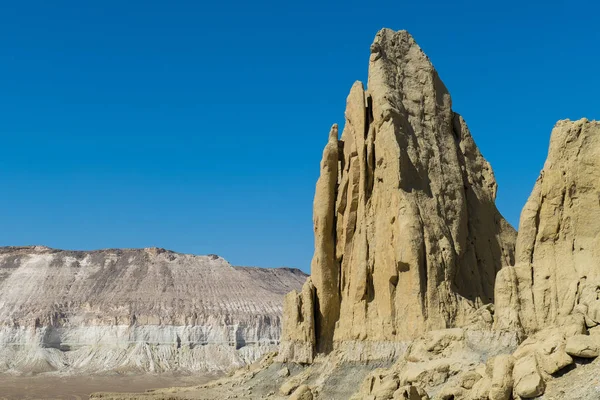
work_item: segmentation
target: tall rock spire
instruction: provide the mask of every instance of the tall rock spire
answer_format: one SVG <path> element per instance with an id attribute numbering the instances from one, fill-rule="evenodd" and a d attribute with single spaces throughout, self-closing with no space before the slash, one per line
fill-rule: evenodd
<path id="1" fill-rule="evenodd" d="M 315 251 L 311 270 L 315 301 L 314 315 L 302 315 L 300 319 L 315 318 L 316 340 L 312 347 L 321 352 L 328 352 L 340 342 L 361 340 L 376 341 L 397 341 L 412 338 L 426 330 L 460 325 L 467 320 L 471 311 L 493 301 L 495 276 L 502 266 L 513 264 L 516 233 L 495 208 L 496 183 L 490 166 L 478 150 L 462 117 L 452 111 L 450 95 L 428 58 L 407 32 L 383 29 L 376 36 L 371 48 L 367 91 L 359 81 L 353 85 L 347 100 L 344 129 L 338 144 L 331 134 L 324 153 L 314 204 Z"/>
<path id="2" fill-rule="evenodd" d="M 317 182 L 313 206 L 313 214 L 315 249 L 311 265 L 312 280 L 319 293 L 316 303 L 317 310 L 315 327 L 318 351 L 328 351 L 332 342 L 335 324 L 339 317 L 340 306 L 339 279 L 340 271 L 339 264 L 335 257 L 336 234 L 335 219 L 335 207 L 337 188 L 339 154 L 338 127 L 335 123 L 330 130 L 328 142 L 324 150 L 320 168 L 320 176 Z"/>

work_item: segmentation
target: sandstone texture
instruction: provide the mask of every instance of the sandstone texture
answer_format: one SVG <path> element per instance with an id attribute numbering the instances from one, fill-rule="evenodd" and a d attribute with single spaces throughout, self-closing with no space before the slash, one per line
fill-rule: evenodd
<path id="1" fill-rule="evenodd" d="M 301 293 L 294 291 L 287 294 L 284 301 L 284 308 L 287 314 L 283 321 L 283 329 L 280 348 L 279 347 L 280 359 L 285 360 L 293 360 L 298 363 L 308 364 L 313 361 L 315 353 L 314 342 L 315 344 L 315 322 L 313 318 L 303 318 L 307 315 L 313 315 L 314 305 L 314 286 L 310 278 L 304 283 Z"/>
<path id="2" fill-rule="evenodd" d="M 542 377 L 539 370 L 537 361 L 534 355 L 529 355 L 518 360 L 515 364 L 513 372 L 514 384 L 514 393 L 523 398 L 532 398 L 543 394 L 545 387 L 545 382 Z"/>
<path id="3" fill-rule="evenodd" d="M 12 374 L 50 372 L 71 373 L 134 372 L 167 372 L 225 371 L 254 361 L 277 348 L 280 339 L 282 302 L 285 293 L 301 287 L 307 276 L 298 270 L 234 267 L 218 256 L 198 256 L 179 254 L 161 249 L 81 251 L 63 251 L 40 247 L 0 247 L 0 371 Z"/>
<path id="4" fill-rule="evenodd" d="M 577 121 L 559 121 L 552 131 L 547 161 L 522 212 L 516 249 L 516 266 L 503 269 L 498 276 L 496 291 L 497 326 L 501 329 L 521 330 L 526 334 L 557 324 L 564 324 L 569 315 L 575 313 L 583 316 L 588 326 L 597 325 L 600 321 L 600 218 L 600 204 L 598 197 L 600 186 L 600 123 L 584 119 Z"/>
<path id="5" fill-rule="evenodd" d="M 585 358 L 597 358 L 600 354 L 600 338 L 592 336 L 584 335 L 576 335 L 568 339 L 565 346 L 565 352 L 572 356 L 580 357 Z"/>
<path id="6" fill-rule="evenodd" d="M 516 233 L 495 207 L 496 183 L 491 167 L 478 150 L 463 118 L 452 110 L 450 95 L 428 58 L 407 32 L 384 29 L 378 33 L 371 47 L 367 90 L 360 81 L 353 85 L 347 100 L 345 127 L 339 139 L 337 125 L 332 128 L 324 151 L 314 199 L 315 252 L 311 267 L 315 307 L 301 316 L 296 301 L 288 300 L 285 315 L 295 321 L 284 325 L 294 327 L 301 321 L 314 321 L 314 341 L 306 344 L 321 353 L 327 353 L 342 343 L 354 341 L 391 342 L 411 339 L 428 330 L 465 325 L 475 309 L 494 301 L 495 274 L 504 266 L 513 264 Z M 301 328 L 298 337 L 284 329 L 284 339 L 293 341 L 295 348 L 303 340 L 312 340 L 312 327 L 309 335 Z M 309 359 L 305 350 L 298 361 L 305 362 Z M 290 351 L 282 360 L 296 360 Z"/>

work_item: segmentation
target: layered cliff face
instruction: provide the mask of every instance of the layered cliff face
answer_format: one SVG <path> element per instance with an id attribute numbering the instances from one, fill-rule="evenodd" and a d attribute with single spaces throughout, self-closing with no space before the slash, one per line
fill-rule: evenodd
<path id="1" fill-rule="evenodd" d="M 282 302 L 285 293 L 301 286 L 307 276 L 298 270 L 233 267 L 219 256 L 196 256 L 179 254 L 161 249 L 81 251 L 62 251 L 41 247 L 0 248 L 0 371 L 15 373 L 30 373 L 54 371 L 73 373 L 105 372 L 220 371 L 252 362 L 277 346 L 280 338 Z"/>
<path id="2" fill-rule="evenodd" d="M 583 316 L 588 327 L 600 323 L 600 241 L 600 122 L 584 120 L 576 121 L 559 121 L 552 132 L 547 161 L 522 212 L 516 250 L 516 266 L 502 269 L 498 275 L 496 291 L 497 326 L 502 329 L 514 329 L 528 335 L 546 327 L 570 322 L 572 314 Z"/>
<path id="3" fill-rule="evenodd" d="M 284 313 L 289 320 L 285 326 L 281 352 L 281 359 L 310 362 L 315 352 L 329 352 L 339 342 L 362 341 L 398 341 L 412 338 L 427 330 L 458 326 L 466 322 L 470 313 L 482 305 L 493 302 L 495 275 L 502 267 L 513 263 L 516 233 L 495 208 L 496 183 L 490 166 L 478 150 L 462 117 L 452 111 L 450 95 L 427 57 L 407 32 L 384 29 L 378 33 L 371 47 L 367 90 L 360 82 L 354 83 L 347 100 L 345 127 L 338 141 L 337 125 L 332 128 L 323 156 L 314 202 L 315 251 L 311 267 L 311 278 L 302 294 L 289 294 Z M 310 291 L 314 292 L 313 307 L 305 307 Z"/>

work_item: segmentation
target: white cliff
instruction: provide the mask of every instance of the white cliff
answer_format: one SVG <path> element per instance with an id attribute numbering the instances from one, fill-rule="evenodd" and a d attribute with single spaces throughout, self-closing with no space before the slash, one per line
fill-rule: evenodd
<path id="1" fill-rule="evenodd" d="M 155 248 L 134 250 L 63 251 L 40 247 L 0 247 L 0 372 L 17 373 L 34 373 L 56 371 L 68 373 L 195 371 L 223 371 L 255 361 L 267 352 L 276 349 L 280 339 L 283 294 L 301 287 L 307 276 L 296 269 L 263 269 L 231 266 L 227 261 L 215 255 L 203 256 L 186 255 Z"/>

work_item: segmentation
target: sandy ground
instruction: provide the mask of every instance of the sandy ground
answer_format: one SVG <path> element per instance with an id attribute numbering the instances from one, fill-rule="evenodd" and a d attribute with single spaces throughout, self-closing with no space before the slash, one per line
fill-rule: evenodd
<path id="1" fill-rule="evenodd" d="M 203 384 L 218 377 L 214 375 L 176 376 L 168 375 L 115 376 L 72 376 L 66 377 L 46 375 L 41 375 L 29 377 L 19 377 L 0 375 L 0 400 L 32 399 L 57 400 L 72 400 L 87 399 L 92 392 L 104 391 L 117 392 L 142 392 L 149 389 L 177 386 L 191 386 Z"/>

